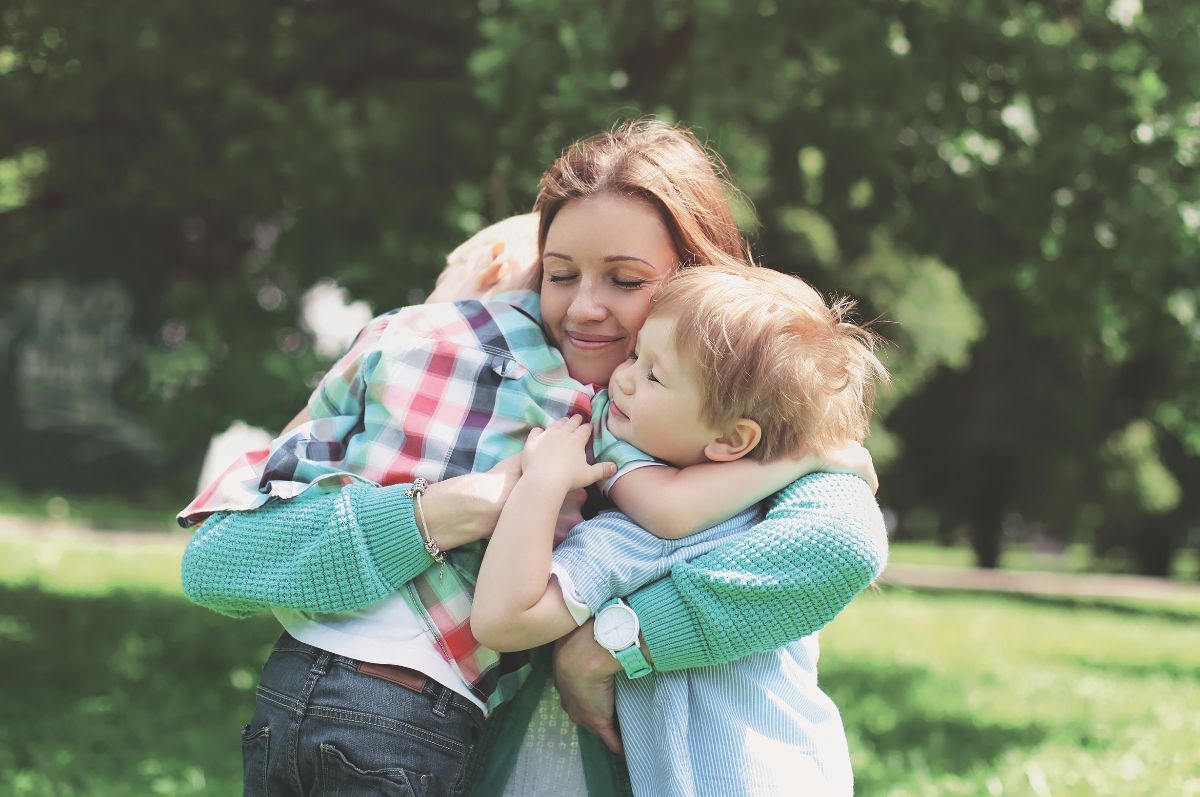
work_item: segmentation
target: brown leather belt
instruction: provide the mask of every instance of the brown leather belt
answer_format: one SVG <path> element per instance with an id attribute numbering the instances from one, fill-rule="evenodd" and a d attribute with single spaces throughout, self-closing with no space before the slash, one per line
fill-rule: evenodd
<path id="1" fill-rule="evenodd" d="M 422 693 L 430 680 L 429 676 L 414 669 L 397 665 L 379 664 L 359 661 L 355 669 L 363 674 L 379 678 L 394 683 L 418 693 Z"/>

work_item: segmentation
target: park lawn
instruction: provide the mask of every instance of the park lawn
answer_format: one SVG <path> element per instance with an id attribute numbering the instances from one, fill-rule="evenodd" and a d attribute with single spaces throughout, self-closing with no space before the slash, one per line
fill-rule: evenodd
<path id="1" fill-rule="evenodd" d="M 1021 795 L 1065 797 L 1200 795 L 1200 611 L 1118 605 L 1095 606 L 1063 600 L 905 591 L 895 588 L 864 594 L 822 634 L 821 684 L 842 709 L 852 749 L 859 794 L 898 797 L 969 795 Z"/>
<path id="2" fill-rule="evenodd" d="M 108 495 L 88 495 L 51 490 L 28 490 L 0 476 L 0 515 L 66 522 L 95 529 L 140 530 L 164 531 L 177 528 L 173 518 L 181 508 L 178 495 L 155 495 L 136 502 L 122 496 Z"/>
<path id="3" fill-rule="evenodd" d="M 922 593 L 887 588 L 861 596 L 823 635 L 822 682 L 844 712 L 861 796 L 973 795 L 1094 796 L 1200 795 L 1200 615 L 1170 608 L 1097 606 L 996 596 Z M 177 546 L 116 551 L 96 545 L 77 551 L 0 537 L 0 655 L 8 679 L 0 700 L 0 795 L 238 794 L 240 787 L 239 727 L 249 716 L 256 673 L 278 629 L 269 616 L 235 622 L 188 604 L 178 593 Z"/>
<path id="4" fill-rule="evenodd" d="M 1093 555 L 1090 544 L 1076 543 L 1067 546 L 1060 552 L 1038 551 L 1026 545 L 1008 545 L 1002 552 L 999 565 L 1006 570 L 1021 570 L 1074 573 L 1134 573 L 1131 563 L 1115 553 L 1108 558 L 1099 558 Z M 975 567 L 975 556 L 968 545 L 943 546 L 932 542 L 912 541 L 901 541 L 891 543 L 889 558 L 890 563 L 950 567 Z M 1179 551 L 1174 558 L 1171 570 L 1171 578 L 1194 583 L 1200 575 L 1200 551 L 1192 548 Z"/>

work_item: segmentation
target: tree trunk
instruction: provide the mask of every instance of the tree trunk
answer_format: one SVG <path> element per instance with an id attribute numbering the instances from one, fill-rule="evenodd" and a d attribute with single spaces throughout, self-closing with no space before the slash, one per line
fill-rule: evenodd
<path id="1" fill-rule="evenodd" d="M 999 453 L 994 453 L 981 461 L 974 498 L 969 509 L 970 539 L 978 567 L 992 569 L 998 568 L 1002 549 L 1002 520 L 1007 509 L 1012 478 L 1012 466 L 1009 457 Z"/>
<path id="2" fill-rule="evenodd" d="M 1139 525 L 1140 531 L 1131 539 L 1131 551 L 1139 573 L 1146 576 L 1169 577 L 1180 535 L 1174 533 L 1176 519 L 1173 514 L 1144 517 Z"/>

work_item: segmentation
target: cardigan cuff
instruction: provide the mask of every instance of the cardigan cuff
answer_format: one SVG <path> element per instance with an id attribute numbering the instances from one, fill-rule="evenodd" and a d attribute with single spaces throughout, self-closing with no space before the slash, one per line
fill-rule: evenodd
<path id="1" fill-rule="evenodd" d="M 410 485 L 401 484 L 384 487 L 364 486 L 353 498 L 356 517 L 372 559 L 384 580 L 396 590 L 430 567 L 434 562 L 424 547 L 424 542 L 414 517 L 413 500 L 404 494 Z"/>
<path id="2" fill-rule="evenodd" d="M 638 616 L 642 636 L 650 653 L 654 671 L 670 671 L 710 665 L 715 663 L 693 616 L 682 600 L 679 591 L 668 576 L 624 598 Z"/>

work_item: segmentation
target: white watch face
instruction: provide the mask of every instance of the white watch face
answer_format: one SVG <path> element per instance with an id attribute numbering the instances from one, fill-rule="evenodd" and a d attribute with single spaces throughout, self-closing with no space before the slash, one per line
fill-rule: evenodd
<path id="1" fill-rule="evenodd" d="M 617 604 L 604 609 L 596 616 L 595 625 L 595 636 L 602 646 L 612 651 L 619 651 L 631 646 L 636 642 L 639 630 L 639 624 L 635 613 L 628 606 Z"/>

